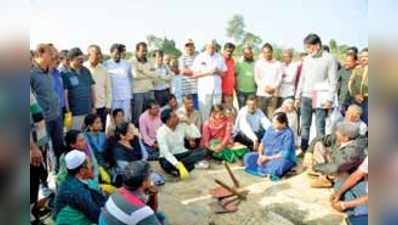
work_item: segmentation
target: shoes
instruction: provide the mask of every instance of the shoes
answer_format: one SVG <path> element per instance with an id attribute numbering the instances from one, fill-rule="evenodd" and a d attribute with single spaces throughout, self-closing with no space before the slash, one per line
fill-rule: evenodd
<path id="1" fill-rule="evenodd" d="M 311 177 L 318 177 L 322 175 L 323 174 L 313 171 L 315 170 L 310 169 L 308 170 L 307 171 L 307 175 Z"/>
<path id="2" fill-rule="evenodd" d="M 198 169 L 209 169 L 210 165 L 209 161 L 205 160 L 202 160 L 195 164 L 195 168 Z"/>
<path id="3" fill-rule="evenodd" d="M 324 177 L 319 177 L 315 179 L 312 179 L 310 182 L 310 186 L 313 188 L 331 188 L 333 184 L 332 183 L 331 181 Z"/>

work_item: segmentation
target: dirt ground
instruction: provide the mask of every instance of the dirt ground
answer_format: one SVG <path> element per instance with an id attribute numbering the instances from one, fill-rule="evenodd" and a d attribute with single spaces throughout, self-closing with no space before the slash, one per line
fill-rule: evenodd
<path id="1" fill-rule="evenodd" d="M 330 207 L 328 199 L 333 190 L 329 189 L 313 189 L 309 186 L 307 174 L 297 172 L 297 174 L 289 178 L 276 182 L 272 182 L 267 178 L 260 178 L 247 174 L 240 165 L 237 163 L 230 166 L 240 182 L 242 188 L 249 191 L 249 194 L 246 201 L 242 201 L 237 212 L 228 214 L 216 214 L 211 211 L 208 204 L 215 201 L 208 193 L 208 190 L 217 186 L 213 179 L 219 179 L 232 186 L 232 182 L 226 170 L 223 165 L 212 164 L 211 168 L 207 170 L 201 170 L 197 169 L 191 172 L 191 179 L 184 181 L 177 181 L 169 176 L 165 175 L 168 182 L 161 189 L 159 196 L 159 202 L 160 210 L 166 214 L 170 224 L 175 225 L 294 225 L 344 225 L 344 215 L 337 212 Z M 158 163 L 152 163 L 152 167 L 158 172 L 160 169 Z"/>
<path id="2" fill-rule="evenodd" d="M 238 179 L 242 188 L 249 191 L 246 201 L 242 201 L 237 212 L 226 214 L 216 214 L 211 211 L 208 204 L 217 201 L 208 194 L 209 189 L 218 187 L 213 179 L 218 179 L 233 187 L 233 184 L 224 166 L 220 164 L 211 163 L 211 168 L 206 170 L 195 169 L 188 180 L 180 181 L 164 173 L 160 168 L 158 162 L 151 162 L 152 169 L 163 175 L 166 179 L 166 184 L 160 188 L 159 199 L 159 207 L 160 211 L 167 215 L 169 225 L 347 225 L 344 221 L 344 214 L 339 213 L 330 207 L 329 201 L 329 197 L 332 192 L 332 189 L 314 189 L 309 186 L 308 175 L 297 167 L 295 175 L 277 182 L 273 182 L 266 178 L 255 177 L 247 174 L 239 163 L 229 165 Z M 52 224 L 50 217 L 46 222 Z"/>

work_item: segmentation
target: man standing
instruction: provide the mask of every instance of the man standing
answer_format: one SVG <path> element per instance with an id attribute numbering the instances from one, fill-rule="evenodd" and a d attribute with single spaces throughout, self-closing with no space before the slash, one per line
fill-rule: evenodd
<path id="1" fill-rule="evenodd" d="M 282 77 L 283 73 L 282 70 L 281 63 L 273 58 L 273 48 L 271 44 L 265 43 L 262 49 L 263 58 L 258 60 L 255 65 L 255 81 L 257 85 L 257 95 L 259 99 L 260 107 L 267 116 L 268 118 L 272 117 L 273 112 L 278 108 L 281 103 L 281 99 L 279 95 L 279 89 L 282 81 Z"/>
<path id="2" fill-rule="evenodd" d="M 163 59 L 164 55 L 163 51 L 159 50 L 155 50 L 153 54 L 156 73 L 159 75 L 159 79 L 154 80 L 154 95 L 156 100 L 161 107 L 165 106 L 167 103 L 168 99 L 170 95 L 170 89 L 171 81 L 173 77 L 173 75 L 168 65 L 164 63 Z"/>
<path id="3" fill-rule="evenodd" d="M 120 44 L 113 44 L 110 49 L 111 55 L 111 59 L 110 59 L 104 63 L 104 67 L 106 68 L 107 74 L 110 78 L 111 85 L 110 86 L 112 99 L 111 104 L 112 110 L 119 108 L 123 109 L 125 119 L 128 121 L 131 119 L 131 106 L 132 90 L 131 92 L 132 85 L 131 64 L 122 58 L 123 50 L 123 46 Z"/>
<path id="4" fill-rule="evenodd" d="M 197 56 L 194 61 L 192 69 L 193 69 L 195 78 L 198 78 L 198 97 L 200 105 L 200 110 L 202 114 L 202 120 L 206 121 L 209 117 L 211 105 L 221 104 L 222 99 L 221 78 L 227 70 L 223 57 L 218 53 L 216 53 L 216 44 L 217 44 L 215 40 L 210 40 L 212 41 L 207 42 L 205 51 Z"/>
<path id="5" fill-rule="evenodd" d="M 105 67 L 101 64 L 102 58 L 102 53 L 100 47 L 97 45 L 90 45 L 88 49 L 88 60 L 84 64 L 90 71 L 92 75 L 95 82 L 94 86 L 96 95 L 95 106 L 98 115 L 100 116 L 103 127 L 105 127 L 107 114 L 110 112 L 112 100 L 112 90 L 110 81 L 110 77 L 107 73 Z"/>
<path id="6" fill-rule="evenodd" d="M 134 83 L 133 84 L 133 99 L 134 103 L 133 112 L 133 118 L 132 120 L 134 124 L 137 124 L 140 116 L 144 109 L 145 103 L 149 101 L 150 99 L 154 99 L 154 87 L 153 82 L 158 79 L 159 76 L 157 75 L 155 67 L 148 61 L 147 56 L 147 44 L 143 42 L 139 42 L 136 46 L 136 53 L 134 58 L 132 62 Z"/>
<path id="7" fill-rule="evenodd" d="M 236 69 L 237 83 L 238 100 L 239 106 L 240 108 L 244 106 L 248 97 L 251 95 L 255 95 L 256 89 L 256 84 L 254 78 L 254 60 L 252 48 L 248 46 L 243 49 L 243 58 L 239 61 L 237 62 Z"/>
<path id="8" fill-rule="evenodd" d="M 35 52 L 30 77 L 30 83 L 33 94 L 36 96 L 38 103 L 43 110 L 44 117 L 46 124 L 47 131 L 51 139 L 53 145 L 54 153 L 57 159 L 58 160 L 63 151 L 63 130 L 62 115 L 59 96 L 58 97 L 53 85 L 54 83 L 53 77 L 49 71 L 52 61 L 54 52 L 51 46 L 47 44 L 39 44 Z"/>
<path id="9" fill-rule="evenodd" d="M 301 102 L 301 149 L 303 152 L 307 150 L 308 146 L 310 130 L 312 119 L 313 108 L 315 109 L 316 117 L 316 130 L 317 136 L 324 136 L 327 112 L 332 108 L 333 100 L 336 95 L 336 75 L 337 67 L 335 58 L 330 54 L 321 49 L 322 44 L 319 36 L 315 34 L 309 34 L 304 40 L 305 49 L 309 55 L 304 58 L 302 72 L 295 97 L 296 101 L 295 104 L 297 108 Z"/>
<path id="10" fill-rule="evenodd" d="M 192 77 L 194 74 L 192 68 L 193 63 L 196 56 L 194 43 L 192 39 L 188 39 L 184 44 L 185 50 L 184 54 L 180 57 L 179 61 L 180 73 L 182 75 L 181 86 L 181 92 L 182 96 L 191 95 L 192 97 L 195 109 L 198 110 L 199 108 L 197 86 L 197 78 Z"/>
<path id="11" fill-rule="evenodd" d="M 68 70 L 70 65 L 70 59 L 68 57 L 68 52 L 70 51 L 63 49 L 65 50 L 60 51 L 59 55 L 60 65 L 58 67 L 58 71 L 60 72 L 64 72 Z"/>
<path id="12" fill-rule="evenodd" d="M 295 89 L 295 82 L 298 71 L 298 68 L 299 64 L 295 63 L 292 62 L 293 55 L 293 51 L 290 49 L 288 49 L 283 51 L 283 56 L 282 71 L 283 71 L 281 87 L 280 88 L 280 98 L 281 96 L 284 100 L 285 99 L 289 98 L 294 99 Z"/>
<path id="13" fill-rule="evenodd" d="M 72 113 L 72 118 L 73 122 L 72 129 L 81 130 L 83 124 L 84 118 L 87 114 L 91 112 L 95 113 L 95 96 L 94 81 L 89 70 L 82 65 L 84 60 L 83 52 L 78 48 L 72 48 L 69 52 L 70 64 L 70 68 L 68 72 L 62 73 L 64 85 L 65 93 L 65 107 L 67 113 Z"/>
<path id="14" fill-rule="evenodd" d="M 222 88 L 223 100 L 226 106 L 233 107 L 233 98 L 236 81 L 235 80 L 235 61 L 232 56 L 235 49 L 235 45 L 229 42 L 224 45 L 224 61 L 227 68 L 227 70 L 222 77 Z"/>
<path id="15" fill-rule="evenodd" d="M 349 82 L 349 89 L 351 96 L 353 99 L 354 103 L 360 105 L 363 111 L 361 118 L 367 125 L 368 123 L 368 49 L 366 48 L 361 51 L 360 56 L 360 67 L 356 69 L 355 70 L 351 76 Z"/>
<path id="16" fill-rule="evenodd" d="M 339 107 L 342 112 L 345 112 L 350 103 L 350 97 L 348 89 L 348 83 L 352 73 L 356 66 L 357 59 L 357 55 L 350 53 L 351 54 L 346 54 L 345 58 L 344 67 L 343 67 L 338 71 L 337 78 L 337 87 L 338 103 Z"/>

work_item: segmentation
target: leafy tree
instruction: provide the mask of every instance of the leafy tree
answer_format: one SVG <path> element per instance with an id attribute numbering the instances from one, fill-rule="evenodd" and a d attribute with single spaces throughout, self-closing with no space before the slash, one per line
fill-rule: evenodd
<path id="1" fill-rule="evenodd" d="M 233 38 L 235 42 L 236 43 L 240 42 L 245 33 L 245 28 L 244 19 L 242 15 L 236 14 L 228 21 L 228 25 L 226 30 L 227 34 L 227 37 Z"/>
<path id="2" fill-rule="evenodd" d="M 329 43 L 329 46 L 332 53 L 336 53 L 337 51 L 337 42 L 333 39 L 331 39 Z"/>
<path id="3" fill-rule="evenodd" d="M 149 50 L 150 55 L 154 50 L 158 49 L 162 50 L 165 54 L 168 54 L 177 57 L 181 56 L 182 53 L 181 52 L 176 46 L 175 41 L 166 37 L 162 38 L 156 36 L 152 34 L 150 35 L 148 35 L 146 39 L 147 39 Z"/>

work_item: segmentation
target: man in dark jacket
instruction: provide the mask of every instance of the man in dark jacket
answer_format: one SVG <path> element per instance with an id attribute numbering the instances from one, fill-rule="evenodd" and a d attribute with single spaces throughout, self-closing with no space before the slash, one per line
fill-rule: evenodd
<path id="1" fill-rule="evenodd" d="M 339 122 L 337 125 L 335 134 L 327 135 L 326 136 L 314 139 L 308 151 L 312 153 L 312 159 L 309 167 L 314 171 L 321 174 L 317 179 L 311 181 L 311 186 L 315 188 L 322 188 L 331 187 L 332 183 L 327 176 L 340 176 L 344 174 L 349 174 L 356 170 L 365 157 L 365 149 L 367 146 L 367 138 L 359 136 L 359 127 L 350 122 Z"/>

